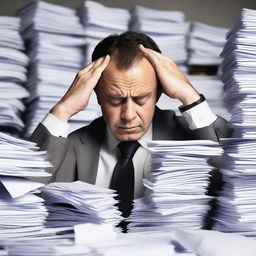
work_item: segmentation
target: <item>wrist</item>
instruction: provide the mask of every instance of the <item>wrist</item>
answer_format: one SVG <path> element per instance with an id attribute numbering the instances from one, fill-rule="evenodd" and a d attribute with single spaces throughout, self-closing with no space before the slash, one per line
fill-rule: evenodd
<path id="1" fill-rule="evenodd" d="M 180 96 L 179 99 L 182 103 L 183 106 L 186 106 L 191 104 L 195 102 L 200 99 L 200 94 L 198 93 L 194 90 L 186 94 L 185 93 Z"/>
<path id="2" fill-rule="evenodd" d="M 57 103 L 50 111 L 50 113 L 56 117 L 61 121 L 65 123 L 67 123 L 71 116 L 63 105 L 59 103 Z"/>
<path id="3" fill-rule="evenodd" d="M 205 102 L 205 98 L 204 95 L 200 94 L 199 93 L 200 98 L 199 99 L 195 101 L 190 104 L 186 105 L 183 105 L 179 107 L 180 112 L 182 113 L 190 109 L 191 109 L 196 106 L 202 103 L 203 102 Z"/>

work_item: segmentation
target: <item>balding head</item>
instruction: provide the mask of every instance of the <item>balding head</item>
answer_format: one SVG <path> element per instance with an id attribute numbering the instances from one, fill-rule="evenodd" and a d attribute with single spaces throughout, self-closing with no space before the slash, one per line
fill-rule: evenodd
<path id="1" fill-rule="evenodd" d="M 92 61 L 97 59 L 108 54 L 111 55 L 115 54 L 117 65 L 120 69 L 129 69 L 133 64 L 135 62 L 139 60 L 143 57 L 143 53 L 139 50 L 139 44 L 141 44 L 145 47 L 156 51 L 161 52 L 159 48 L 155 42 L 151 38 L 144 34 L 131 31 L 129 31 L 119 35 L 111 35 L 102 40 L 95 48 L 92 57 Z"/>

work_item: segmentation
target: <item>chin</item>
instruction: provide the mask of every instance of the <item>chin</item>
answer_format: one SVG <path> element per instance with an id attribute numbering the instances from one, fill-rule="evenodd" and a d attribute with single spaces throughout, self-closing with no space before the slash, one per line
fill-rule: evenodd
<path id="1" fill-rule="evenodd" d="M 140 139 L 143 135 L 143 133 L 138 133 L 134 134 L 119 134 L 115 136 L 119 139 L 117 140 L 124 141 L 136 141 Z"/>

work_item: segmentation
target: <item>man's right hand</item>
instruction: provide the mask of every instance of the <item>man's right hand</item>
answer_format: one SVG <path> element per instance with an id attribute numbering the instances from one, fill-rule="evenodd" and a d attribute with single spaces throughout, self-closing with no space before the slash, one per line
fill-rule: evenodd
<path id="1" fill-rule="evenodd" d="M 108 65 L 110 61 L 110 55 L 105 56 L 100 58 L 94 61 L 80 71 L 79 71 L 74 80 L 72 84 L 68 90 L 59 102 L 51 109 L 50 113 L 57 117 L 60 121 L 67 122 L 70 117 L 83 110 L 87 107 L 91 93 L 92 93 L 100 78 L 102 73 Z"/>

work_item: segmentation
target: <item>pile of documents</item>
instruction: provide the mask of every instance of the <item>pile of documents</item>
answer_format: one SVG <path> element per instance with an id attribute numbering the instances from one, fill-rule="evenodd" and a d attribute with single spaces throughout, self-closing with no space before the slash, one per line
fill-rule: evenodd
<path id="1" fill-rule="evenodd" d="M 177 230 L 174 234 L 174 240 L 184 247 L 193 252 L 197 255 L 204 256 L 224 256 L 228 255 L 237 256 L 254 256 L 256 249 L 256 244 L 254 239 L 242 236 L 235 234 L 231 234 L 210 230 Z"/>
<path id="2" fill-rule="evenodd" d="M 22 38 L 19 33 L 20 23 L 20 19 L 16 17 L 10 17 L 0 16 L 0 31 L 1 35 L 0 40 L 0 114 L 0 130 L 5 130 L 14 134 L 21 134 L 24 128 L 24 124 L 22 118 L 22 113 L 24 112 L 25 108 L 24 104 L 22 100 L 30 95 L 25 88 L 24 85 L 27 79 L 26 75 L 27 71 L 27 67 L 29 60 L 24 52 L 24 43 Z"/>
<path id="3" fill-rule="evenodd" d="M 223 89 L 224 85 L 219 76 L 205 76 L 189 75 L 187 77 L 195 89 L 199 92 L 204 95 L 208 103 L 216 115 L 219 115 L 228 120 L 230 119 L 230 114 L 226 105 L 224 101 L 224 96 Z M 178 107 L 182 105 L 180 101 L 176 99 L 172 99 L 165 94 L 162 94 L 157 103 L 157 106 L 162 109 L 171 109 L 175 111 L 177 115 L 181 115 L 180 111 L 179 111 Z"/>
<path id="4" fill-rule="evenodd" d="M 166 256 L 175 256 L 180 255 L 175 252 L 175 245 L 171 243 L 171 238 L 164 234 L 160 235 L 156 234 L 152 235 L 138 234 L 117 234 L 116 237 L 108 237 L 108 234 L 100 231 L 103 225 L 99 225 L 97 233 L 91 229 L 92 233 L 82 232 L 78 235 L 84 238 L 79 241 L 75 238 L 74 240 L 68 239 L 28 239 L 23 241 L 11 242 L 8 241 L 4 247 L 9 254 L 10 255 L 23 256 L 21 255 L 32 256 L 38 255 L 45 256 L 65 256 L 63 255 L 72 256 L 80 255 L 87 256 L 116 256 L 121 255 L 125 256 L 136 255 L 142 255 L 153 256 L 157 255 Z M 195 256 L 195 254 L 180 254 L 184 256 Z M 95 242 L 90 242 L 91 237 L 95 236 Z M 102 237 L 104 239 L 98 239 L 98 237 Z"/>
<path id="5" fill-rule="evenodd" d="M 218 199 L 218 214 L 216 217 L 216 222 L 215 229 L 227 232 L 234 232 L 250 236 L 256 236 L 256 216 L 255 212 L 256 208 L 256 165 L 255 161 L 256 151 L 256 110 L 255 106 L 256 100 L 256 46 L 255 42 L 256 28 L 256 10 L 243 9 L 240 18 L 234 27 L 227 33 L 227 41 L 222 54 L 223 60 L 222 64 L 223 72 L 222 78 L 225 85 L 226 100 L 231 112 L 231 123 L 234 130 L 233 134 L 233 138 L 225 140 L 225 169 L 221 170 L 224 176 L 225 186 Z"/>
<path id="6" fill-rule="evenodd" d="M 96 250 L 91 249 L 84 245 L 75 245 L 73 241 L 70 239 L 28 239 L 23 241 L 7 242 L 4 247 L 8 254 L 6 255 L 10 255 L 23 256 L 21 255 L 32 256 L 38 255 L 45 256 L 79 256 L 77 255 L 86 256 L 101 256 L 102 254 L 97 253 Z"/>
<path id="7" fill-rule="evenodd" d="M 209 179 L 209 173 L 212 168 L 206 161 L 212 156 L 217 156 L 221 155 L 223 151 L 217 142 L 205 140 L 189 140 L 185 141 L 154 141 L 148 142 L 148 147 L 151 152 L 152 160 L 152 169 L 148 178 L 143 181 L 146 188 L 145 193 L 142 199 L 138 199 L 135 203 L 133 211 L 129 219 L 131 222 L 128 227 L 131 232 L 136 232 L 155 231 L 159 232 L 163 231 L 170 232 L 177 228 L 185 228 L 200 229 L 204 224 L 204 219 L 209 209 L 209 202 L 212 198 L 206 195 Z"/>
<path id="8" fill-rule="evenodd" d="M 110 189 L 100 187 L 79 181 L 68 183 L 52 183 L 42 188 L 42 195 L 45 199 L 49 214 L 46 225 L 49 227 L 64 227 L 73 226 L 82 223 L 109 223 L 115 226 L 122 220 L 121 214 L 118 210 L 116 204 L 117 202 L 114 198 L 116 195 L 115 191 Z"/>
<path id="9" fill-rule="evenodd" d="M 0 132 L 0 164 L 1 168 L 0 173 L 0 210 L 1 214 L 0 221 L 0 240 L 2 241 L 24 237 L 34 236 L 36 231 L 37 233 L 43 229 L 44 224 L 47 214 L 47 210 L 43 203 L 44 200 L 31 192 L 43 186 L 43 184 L 26 179 L 25 177 L 46 177 L 51 175 L 43 170 L 44 168 L 51 167 L 51 165 L 46 159 L 46 152 L 34 151 L 36 147 L 34 143 L 15 138 Z"/>
<path id="10" fill-rule="evenodd" d="M 179 11 L 169 11 L 157 10 L 144 7 L 140 6 L 135 6 L 132 11 L 130 30 L 144 33 L 151 37 L 158 45 L 162 52 L 167 55 L 172 57 L 177 64 L 182 66 L 186 63 L 187 59 L 186 41 L 186 37 L 189 31 L 190 23 L 185 21 L 185 16 L 183 12 Z"/>
<path id="11" fill-rule="evenodd" d="M 84 26 L 86 37 L 86 64 L 89 64 L 91 61 L 91 56 L 94 49 L 97 44 L 104 38 L 112 34 L 120 34 L 128 30 L 129 23 L 130 19 L 130 14 L 128 10 L 119 8 L 113 8 L 107 7 L 97 2 L 93 1 L 85 1 L 83 5 L 79 8 L 79 15 Z"/>
<path id="12" fill-rule="evenodd" d="M 225 37 L 228 30 L 227 28 L 216 27 L 201 23 L 197 22 L 193 22 L 191 28 L 189 35 L 188 46 L 189 54 L 188 65 L 199 65 L 205 66 L 218 65 L 221 63 L 221 59 L 219 56 L 225 44 Z"/>
<path id="13" fill-rule="evenodd" d="M 30 66 L 27 86 L 31 94 L 28 104 L 28 108 L 26 136 L 30 135 L 38 124 L 49 111 L 65 93 L 71 84 L 75 77 L 77 72 L 83 67 L 84 61 L 85 39 L 83 27 L 75 11 L 72 9 L 40 1 L 36 1 L 21 9 L 18 13 L 21 19 L 21 29 L 22 35 L 28 46 L 27 51 L 30 61 Z M 76 127 L 86 124 L 99 115 L 91 112 L 90 105 L 87 110 L 80 113 L 71 119 L 71 130 L 74 122 Z"/>

